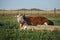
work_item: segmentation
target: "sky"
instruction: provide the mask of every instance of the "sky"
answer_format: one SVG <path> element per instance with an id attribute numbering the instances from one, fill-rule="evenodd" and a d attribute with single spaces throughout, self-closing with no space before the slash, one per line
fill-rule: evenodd
<path id="1" fill-rule="evenodd" d="M 0 0 L 0 9 L 5 9 L 9 10 L 20 9 L 24 8 L 28 9 L 35 8 L 47 10 L 56 8 L 59 9 L 60 9 L 60 0 Z"/>

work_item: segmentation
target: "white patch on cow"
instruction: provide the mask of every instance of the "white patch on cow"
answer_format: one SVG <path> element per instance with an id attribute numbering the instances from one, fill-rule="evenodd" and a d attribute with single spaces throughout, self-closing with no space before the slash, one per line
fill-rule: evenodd
<path id="1" fill-rule="evenodd" d="M 24 30 L 27 29 L 27 26 L 24 26 Z"/>
<path id="2" fill-rule="evenodd" d="M 19 21 L 24 22 L 23 16 L 17 16 L 18 20 Z"/>
<path id="3" fill-rule="evenodd" d="M 44 25 L 48 25 L 46 21 L 44 24 Z"/>
<path id="4" fill-rule="evenodd" d="M 22 24 L 20 22 L 20 16 L 19 15 L 15 16 L 17 17 L 17 20 L 21 28 Z"/>
<path id="5" fill-rule="evenodd" d="M 19 23 L 19 21 L 23 22 L 24 21 L 23 16 L 21 16 L 17 15 L 17 19 Z"/>
<path id="6" fill-rule="evenodd" d="M 19 24 L 21 20 L 22 23 L 24 20 L 23 21 L 23 16 L 17 15 L 17 20 Z"/>

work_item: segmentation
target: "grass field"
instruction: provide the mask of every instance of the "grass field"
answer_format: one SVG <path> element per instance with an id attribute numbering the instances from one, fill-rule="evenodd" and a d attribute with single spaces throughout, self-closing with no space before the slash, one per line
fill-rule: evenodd
<path id="1" fill-rule="evenodd" d="M 14 14 L 10 16 L 11 15 L 6 15 L 6 13 L 4 17 L 4 15 L 0 15 L 0 40 L 60 40 L 60 31 L 55 30 L 51 32 L 45 30 L 39 31 L 26 30 L 21 30 L 17 29 L 19 28 L 19 25 L 17 21 L 16 17 L 13 16 Z M 44 14 L 45 17 L 53 21 L 54 23 L 54 25 L 59 25 L 60 27 L 60 16 L 55 16 L 57 17 L 53 16 L 49 15 L 51 16 L 45 16 Z"/>

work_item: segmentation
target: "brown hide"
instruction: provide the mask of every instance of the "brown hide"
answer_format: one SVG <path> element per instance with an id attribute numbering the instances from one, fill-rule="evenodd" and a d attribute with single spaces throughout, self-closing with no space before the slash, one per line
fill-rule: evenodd
<path id="1" fill-rule="evenodd" d="M 24 18 L 27 23 L 28 24 L 35 25 L 39 24 L 43 25 L 45 21 L 46 22 L 48 23 L 48 19 L 44 17 L 36 16 L 25 16 Z"/>

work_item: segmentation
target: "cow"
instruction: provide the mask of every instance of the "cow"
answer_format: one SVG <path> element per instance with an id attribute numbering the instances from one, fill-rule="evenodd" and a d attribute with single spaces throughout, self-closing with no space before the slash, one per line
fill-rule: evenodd
<path id="1" fill-rule="evenodd" d="M 18 15 L 17 18 L 21 28 L 22 27 L 24 26 L 22 25 L 54 25 L 54 24 L 50 19 L 49 21 L 46 17 L 38 16 L 30 16 L 22 15 Z"/>
<path id="2" fill-rule="evenodd" d="M 28 25 L 37 25 L 38 24 L 43 25 L 43 24 L 48 22 L 47 18 L 38 16 L 24 16 L 24 20 L 26 21 Z M 46 23 L 46 25 L 47 25 L 47 24 Z"/>

